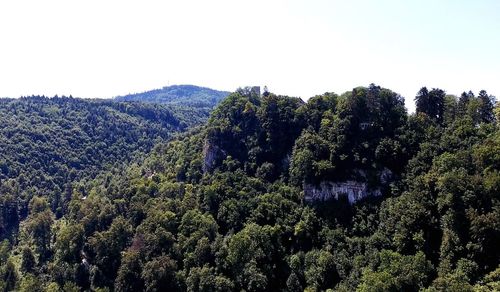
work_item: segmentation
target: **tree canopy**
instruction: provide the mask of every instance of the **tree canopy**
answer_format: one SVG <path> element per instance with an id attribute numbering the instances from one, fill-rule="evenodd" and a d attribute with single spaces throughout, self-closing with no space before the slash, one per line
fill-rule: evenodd
<path id="1" fill-rule="evenodd" d="M 477 95 L 466 93 L 459 97 L 445 94 L 444 90 L 422 88 L 417 95 L 417 113 L 407 114 L 402 96 L 392 91 L 372 84 L 342 94 L 324 93 L 305 102 L 298 98 L 277 95 L 267 91 L 262 95 L 250 88 L 239 89 L 220 102 L 205 124 L 171 137 L 182 126 L 175 114 L 159 105 L 151 104 L 37 98 L 4 101 L 2 119 L 15 115 L 21 126 L 15 129 L 12 122 L 3 133 L 24 138 L 4 141 L 13 150 L 2 151 L 4 184 L 0 192 L 0 230 L 5 240 L 0 243 L 0 286 L 1 290 L 40 291 L 368 291 L 495 291 L 500 288 L 500 203 L 500 131 L 495 114 L 498 108 L 493 97 L 482 91 Z M 306 187 L 321 191 L 321 186 L 346 183 L 365 185 L 370 190 L 378 190 L 378 195 L 367 195 L 352 203 L 341 197 L 318 201 L 305 199 Z M 57 174 L 57 163 L 69 169 L 71 154 L 77 159 L 94 161 L 74 169 L 68 190 L 46 186 L 39 174 Z M 55 157 L 45 166 L 44 159 L 24 149 L 33 149 L 44 154 L 49 144 Z M 100 173 L 96 175 L 97 162 L 111 164 L 118 161 L 129 161 L 117 172 L 99 165 Z M 63 141 L 85 137 L 87 129 L 99 138 L 85 144 Z M 98 153 L 122 147 L 118 141 L 128 141 L 125 149 L 110 156 Z M 68 152 L 65 145 L 84 147 L 85 152 Z M 53 205 L 59 191 L 65 203 Z M 44 118 L 44 123 L 28 123 Z M 107 147 L 98 147 L 99 143 L 109 143 Z M 20 184 L 26 180 L 31 189 Z M 141 159 L 131 159 L 135 152 Z"/>

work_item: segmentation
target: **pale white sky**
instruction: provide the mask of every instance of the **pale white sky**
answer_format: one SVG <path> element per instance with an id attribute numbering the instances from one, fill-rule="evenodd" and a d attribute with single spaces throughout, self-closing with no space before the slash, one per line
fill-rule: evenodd
<path id="1" fill-rule="evenodd" d="M 356 86 L 374 83 L 391 89 L 406 97 L 408 107 L 413 109 L 413 99 L 420 86 L 439 87 L 454 95 L 466 90 L 478 91 L 483 88 L 495 95 L 500 95 L 500 1 L 490 0 L 467 1 L 463 0 L 408 0 L 351 1 L 319 0 L 290 1 L 256 0 L 166 1 L 82 0 L 1 0 L 0 5 L 0 96 L 7 97 L 36 94 L 87 97 L 109 97 L 176 84 L 192 84 L 230 91 L 244 85 L 267 85 L 272 92 L 305 98 L 327 91 L 341 93 Z"/>

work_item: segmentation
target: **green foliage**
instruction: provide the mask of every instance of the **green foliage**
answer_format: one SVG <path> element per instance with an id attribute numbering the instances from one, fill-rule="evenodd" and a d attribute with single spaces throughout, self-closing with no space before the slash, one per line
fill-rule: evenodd
<path id="1" fill-rule="evenodd" d="M 34 275 L 30 273 L 27 273 L 22 279 L 19 287 L 19 291 L 24 292 L 43 292 L 40 280 Z"/>
<path id="2" fill-rule="evenodd" d="M 422 87 L 415 98 L 416 106 L 416 111 L 423 113 L 440 124 L 444 121 L 445 105 L 445 93 L 442 89 L 435 88 L 430 91 L 425 87 Z"/>
<path id="3" fill-rule="evenodd" d="M 117 274 L 114 287 L 116 291 L 142 291 L 144 288 L 144 284 L 142 280 L 141 273 L 142 267 L 139 253 L 135 251 L 129 251 L 122 255 L 122 262 Z"/>
<path id="4" fill-rule="evenodd" d="M 407 155 L 403 149 L 406 142 L 401 140 L 400 136 L 406 123 L 406 113 L 402 97 L 387 89 L 381 88 L 372 84 L 369 88 L 357 88 L 340 96 L 336 103 L 330 101 L 331 108 L 324 110 L 318 130 L 312 131 L 313 127 L 308 127 L 296 141 L 292 157 L 290 171 L 293 180 L 297 183 L 302 181 L 316 183 L 335 176 L 337 180 L 348 179 L 361 179 L 360 170 L 370 175 L 385 168 L 398 173 L 402 171 Z M 323 99 L 332 100 L 332 95 L 326 94 Z M 313 109 L 313 115 L 318 116 L 317 110 Z M 318 97 L 312 101 L 317 103 Z"/>
<path id="5" fill-rule="evenodd" d="M 95 264 L 95 268 L 92 272 L 92 285 L 95 287 L 112 286 L 113 281 L 116 277 L 121 260 L 121 251 L 129 245 L 132 233 L 132 226 L 122 217 L 116 217 L 107 231 L 96 232 L 93 236 L 88 239 L 89 250 L 88 251 L 90 260 Z"/>
<path id="6" fill-rule="evenodd" d="M 17 99 L 0 99 L 0 150 L 0 199 L 2 206 L 0 210 L 0 238 L 6 238 L 16 231 L 20 219 L 25 218 L 27 204 L 34 195 L 46 197 L 53 212 L 60 218 L 67 210 L 67 204 L 73 195 L 82 195 L 83 190 L 74 186 L 77 181 L 88 181 L 105 171 L 109 171 L 135 159 L 142 153 L 148 152 L 155 144 L 170 137 L 173 132 L 183 129 L 180 121 L 173 112 L 162 106 L 153 104 L 121 103 L 103 100 L 87 100 L 63 97 L 48 98 L 36 96 Z"/>
<path id="7" fill-rule="evenodd" d="M 145 291 L 149 291 L 153 292 L 165 290 L 175 290 L 179 288 L 176 276 L 177 266 L 176 262 L 167 256 L 161 256 L 156 258 L 155 258 L 150 261 L 145 263 L 142 272 L 142 278 L 145 284 Z"/>
<path id="8" fill-rule="evenodd" d="M 432 272 L 432 267 L 431 262 L 427 261 L 424 254 L 420 252 L 413 256 L 404 256 L 396 252 L 386 250 L 382 250 L 379 255 L 380 259 L 378 266 L 374 269 L 367 268 L 363 273 L 360 285 L 357 290 L 360 291 L 416 291 L 427 286 L 429 277 Z"/>
<path id="9" fill-rule="evenodd" d="M 15 289 L 17 285 L 19 278 L 19 276 L 15 266 L 13 262 L 10 259 L 5 262 L 2 263 L 0 271 L 0 275 L 2 276 L 0 279 L 0 287 L 4 289 L 4 291 L 11 291 Z"/>
<path id="10" fill-rule="evenodd" d="M 230 157 L 235 160 L 249 175 L 258 172 L 260 176 L 270 180 L 278 178 L 288 166 L 288 157 L 291 153 L 292 147 L 296 137 L 300 134 L 302 121 L 297 109 L 304 104 L 299 98 L 290 98 L 271 94 L 261 98 L 249 92 L 241 91 L 232 94 L 222 102 L 214 111 L 207 126 L 207 139 L 205 151 L 211 153 L 210 162 L 205 164 L 207 170 L 211 171 L 222 166 L 225 158 Z"/>
<path id="11" fill-rule="evenodd" d="M 30 248 L 26 247 L 22 250 L 22 261 L 21 270 L 25 273 L 32 273 L 36 264 L 34 255 Z"/>
<path id="12" fill-rule="evenodd" d="M 500 129 L 491 118 L 493 98 L 484 92 L 478 98 L 469 92 L 458 99 L 437 89 L 420 92 L 416 114 L 408 115 L 400 95 L 372 84 L 340 95 L 328 93 L 311 98 L 308 102 L 267 92 L 262 97 L 253 88 L 243 88 L 225 98 L 213 112 L 207 124 L 180 135 L 168 142 L 163 142 L 177 126 L 167 119 L 158 120 L 156 115 L 166 114 L 162 105 L 38 98 L 5 102 L 5 111 L 22 113 L 27 121 L 43 112 L 67 127 L 55 127 L 72 139 L 65 129 L 80 132 L 72 117 L 59 114 L 66 111 L 79 118 L 80 128 L 91 128 L 116 138 L 115 145 L 99 135 L 85 148 L 95 155 L 79 168 L 67 165 L 68 151 L 61 141 L 61 149 L 42 153 L 61 153 L 61 160 L 27 156 L 24 148 L 0 153 L 0 170 L 3 175 L 0 190 L 0 232 L 7 240 L 0 243 L 0 290 L 43 291 L 415 291 L 495 291 L 499 289 L 500 239 Z M 322 202 L 306 201 L 304 185 L 317 186 L 323 182 L 360 182 L 380 191 L 381 196 L 369 196 L 350 204 L 342 199 Z M 48 186 L 40 173 L 54 178 L 61 164 L 68 175 Z M 10 137 L 32 133 L 23 121 L 18 129 L 10 128 Z M 13 141 L 24 147 L 45 147 L 45 144 L 23 139 Z M 135 162 L 108 172 L 117 159 Z M 100 113 L 93 118 L 80 112 L 88 108 Z M 103 157 L 106 148 L 112 148 L 113 157 Z M 61 139 L 48 126 L 47 135 Z M 150 151 L 147 155 L 137 160 L 132 157 Z M 116 153 L 122 143 L 132 143 Z M 112 113 L 113 118 L 103 119 L 104 113 Z M 130 137 L 122 125 L 130 125 Z"/>

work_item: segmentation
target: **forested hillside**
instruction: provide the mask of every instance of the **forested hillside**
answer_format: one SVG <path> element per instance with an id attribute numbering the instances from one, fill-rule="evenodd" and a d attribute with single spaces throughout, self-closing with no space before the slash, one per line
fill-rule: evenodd
<path id="1" fill-rule="evenodd" d="M 226 98 L 217 106 L 204 126 L 187 132 L 167 143 L 159 143 L 142 163 L 131 165 L 124 174 L 99 176 L 90 183 L 91 189 L 84 197 L 75 189 L 66 197 L 70 200 L 60 214 L 52 206 L 51 194 L 36 193 L 30 201 L 20 228 L 0 245 L 0 286 L 3 290 L 42 291 L 320 291 L 498 291 L 500 287 L 500 130 L 496 122 L 494 98 L 482 90 L 476 97 L 471 91 L 456 98 L 440 89 L 421 88 L 416 97 L 417 113 L 408 115 L 402 96 L 388 89 L 370 85 L 341 94 L 327 93 L 313 97 L 307 101 L 265 92 L 262 96 L 249 89 L 240 89 Z M 12 194 L 3 192 L 1 205 L 3 230 L 9 230 L 6 219 L 22 215 Z"/>
<path id="2" fill-rule="evenodd" d="M 224 98 L 229 95 L 229 92 L 215 90 L 208 88 L 191 85 L 174 85 L 170 86 L 167 86 L 160 89 L 152 90 L 140 93 L 130 94 L 116 97 L 115 100 L 120 101 L 128 101 L 154 103 L 166 104 L 171 108 L 189 124 L 205 122 L 213 108 Z"/>
<path id="3" fill-rule="evenodd" d="M 0 99 L 0 181 L 0 201 L 2 205 L 0 220 L 0 238 L 6 238 L 17 229 L 18 220 L 27 216 L 27 204 L 33 196 L 40 196 L 46 199 L 57 218 L 62 216 L 67 208 L 74 184 L 79 181 L 90 181 L 104 170 L 112 170 L 151 150 L 156 143 L 164 141 L 174 133 L 184 129 L 180 120 L 169 110 L 161 106 L 149 104 L 122 103 L 100 100 L 86 100 L 63 97 L 50 98 L 35 96 L 17 99 Z"/>

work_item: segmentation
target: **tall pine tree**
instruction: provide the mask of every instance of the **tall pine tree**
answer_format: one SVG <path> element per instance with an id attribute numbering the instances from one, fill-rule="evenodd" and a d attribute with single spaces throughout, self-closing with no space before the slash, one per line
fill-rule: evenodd
<path id="1" fill-rule="evenodd" d="M 442 89 L 435 88 L 429 91 L 426 87 L 422 87 L 418 93 L 415 99 L 416 103 L 416 111 L 424 113 L 428 116 L 436 121 L 441 124 L 443 122 L 445 93 Z"/>
<path id="2" fill-rule="evenodd" d="M 494 99 L 492 96 L 488 95 L 486 91 L 485 90 L 481 90 L 478 97 L 481 102 L 481 104 L 479 108 L 479 113 L 481 121 L 481 122 L 488 123 L 494 122 L 495 118 L 494 111 L 493 113 L 494 105 Z"/>

